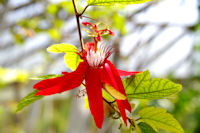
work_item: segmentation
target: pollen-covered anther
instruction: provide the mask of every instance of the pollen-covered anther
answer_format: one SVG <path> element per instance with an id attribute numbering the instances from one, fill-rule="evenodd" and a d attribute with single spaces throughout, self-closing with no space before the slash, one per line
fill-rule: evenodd
<path id="1" fill-rule="evenodd" d="M 96 68 L 100 67 L 104 64 L 106 59 L 112 54 L 113 50 L 111 47 L 104 44 L 98 44 L 98 47 L 96 51 L 92 49 L 91 48 L 88 52 L 87 50 L 87 57 L 86 55 L 87 63 L 88 63 L 90 67 Z"/>

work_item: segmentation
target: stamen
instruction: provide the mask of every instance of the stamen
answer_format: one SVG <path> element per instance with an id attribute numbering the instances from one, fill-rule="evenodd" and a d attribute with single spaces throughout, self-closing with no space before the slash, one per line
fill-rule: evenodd
<path id="1" fill-rule="evenodd" d="M 98 44 L 98 47 L 96 52 L 92 49 L 91 48 L 88 52 L 87 50 L 87 55 L 86 57 L 87 61 L 90 66 L 95 68 L 100 67 L 104 64 L 105 60 L 111 55 L 113 51 L 112 47 L 109 46 L 104 44 Z"/>

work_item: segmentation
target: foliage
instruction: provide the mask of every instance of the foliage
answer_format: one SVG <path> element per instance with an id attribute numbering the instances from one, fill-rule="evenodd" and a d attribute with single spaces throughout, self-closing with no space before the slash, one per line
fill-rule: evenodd
<path id="1" fill-rule="evenodd" d="M 36 90 L 30 93 L 21 100 L 18 105 L 17 108 L 16 112 L 20 111 L 21 110 L 28 105 L 29 105 L 34 102 L 42 98 L 44 96 L 35 96 L 35 94 L 39 91 Z"/>
<path id="2" fill-rule="evenodd" d="M 105 6 L 116 4 L 139 4 L 144 3 L 152 0 L 87 0 L 88 5 L 105 5 L 103 6 L 107 5 Z"/>
<path id="3" fill-rule="evenodd" d="M 55 53 L 60 53 L 64 52 L 65 54 L 64 59 L 66 64 L 71 70 L 75 70 L 76 69 L 78 65 L 82 60 L 78 54 L 78 49 L 73 45 L 67 44 L 61 43 L 63 44 L 56 44 L 51 46 L 47 48 L 47 51 Z"/>
<path id="4" fill-rule="evenodd" d="M 148 124 L 152 127 L 153 127 L 154 130 L 157 131 L 157 127 L 158 128 L 166 130 L 177 133 L 182 133 L 184 132 L 182 128 L 177 121 L 171 114 L 167 113 L 165 109 L 161 108 L 149 107 L 145 108 L 142 108 L 144 109 L 140 110 L 139 114 L 140 118 L 140 121 L 144 122 Z"/>
<path id="5" fill-rule="evenodd" d="M 182 87 L 180 84 L 176 84 L 171 81 L 167 79 L 163 79 L 157 78 L 150 79 L 150 73 L 149 71 L 145 71 L 141 73 L 124 79 L 123 82 L 128 98 L 133 99 L 131 98 L 148 99 L 158 99 L 165 98 L 172 95 L 178 93 L 180 90 L 181 92 Z"/>
<path id="6" fill-rule="evenodd" d="M 142 132 L 143 133 L 156 133 L 156 132 L 151 126 L 144 122 L 140 122 L 138 125 Z"/>

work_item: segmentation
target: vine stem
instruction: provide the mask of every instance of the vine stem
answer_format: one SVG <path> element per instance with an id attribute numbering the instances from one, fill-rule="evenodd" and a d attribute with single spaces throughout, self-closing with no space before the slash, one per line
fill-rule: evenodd
<path id="1" fill-rule="evenodd" d="M 120 112 L 113 104 L 113 103 L 108 102 L 104 97 L 103 99 L 113 110 L 119 114 L 120 114 Z M 127 117 L 127 118 L 130 124 L 134 127 L 135 127 L 135 126 L 133 118 L 132 118 L 128 116 Z"/>
<path id="2" fill-rule="evenodd" d="M 81 18 L 82 16 L 86 10 L 89 6 L 88 4 L 84 9 L 79 15 Z"/>
<path id="3" fill-rule="evenodd" d="M 76 18 L 78 31 L 79 35 L 79 38 L 82 51 L 83 51 L 84 45 L 84 44 L 81 31 L 80 22 L 80 16 L 81 16 L 78 12 L 76 5 L 75 0 L 72 0 L 72 1 L 74 8 Z M 86 10 L 86 9 L 85 8 L 85 10 Z M 84 12 L 83 11 L 83 13 L 84 13 Z"/>
<path id="4" fill-rule="evenodd" d="M 113 102 L 111 102 L 107 101 L 104 97 L 103 99 L 116 113 L 120 114 L 120 111 L 114 106 Z M 134 119 L 128 116 L 127 117 L 127 118 L 130 124 L 134 127 L 135 127 L 135 126 Z M 86 86 L 83 82 L 82 85 L 86 87 Z M 136 121 L 140 120 L 140 118 L 139 118 L 135 120 Z"/>

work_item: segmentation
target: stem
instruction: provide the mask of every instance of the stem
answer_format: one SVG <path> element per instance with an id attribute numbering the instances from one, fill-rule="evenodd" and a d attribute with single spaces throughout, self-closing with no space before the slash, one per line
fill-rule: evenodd
<path id="1" fill-rule="evenodd" d="M 81 32 L 80 21 L 79 17 L 80 19 L 80 14 L 78 13 L 77 8 L 75 2 L 75 0 L 72 0 L 72 1 L 74 8 L 76 18 L 78 31 L 79 35 L 79 38 L 82 51 L 83 51 L 83 43 L 84 45 L 82 36 Z"/>
<path id="2" fill-rule="evenodd" d="M 116 112 L 120 114 L 120 111 L 113 105 L 114 104 L 107 101 L 107 100 L 103 98 L 104 101 Z M 128 116 L 127 117 L 127 118 L 130 123 L 134 128 L 135 126 L 135 125 L 133 121 L 133 118 L 132 118 Z"/>
<path id="3" fill-rule="evenodd" d="M 81 18 L 82 16 L 86 10 L 89 6 L 88 4 L 84 9 L 79 15 Z"/>

